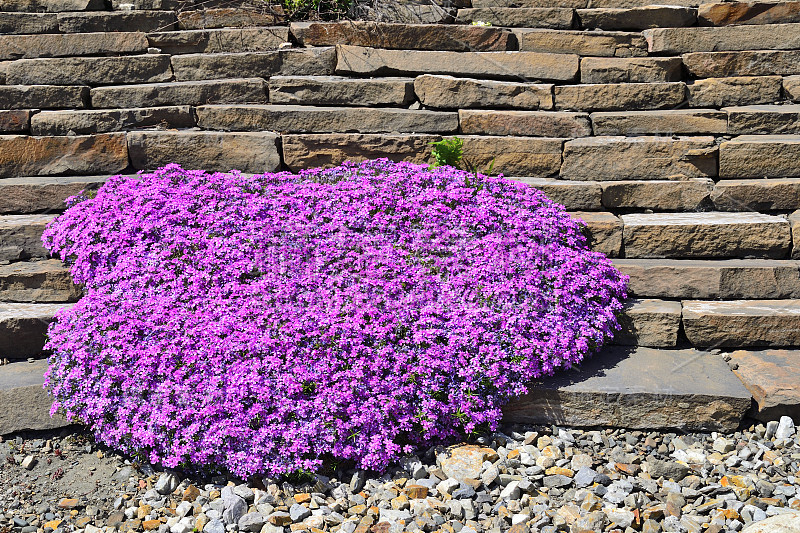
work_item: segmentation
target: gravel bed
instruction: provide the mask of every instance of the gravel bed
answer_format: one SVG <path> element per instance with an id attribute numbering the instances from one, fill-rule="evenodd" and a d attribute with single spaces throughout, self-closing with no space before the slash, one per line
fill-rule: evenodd
<path id="1" fill-rule="evenodd" d="M 9 437 L 0 443 L 0 533 L 100 533 L 153 531 L 158 533 L 225 532 L 276 533 L 307 532 L 378 533 L 422 532 L 473 533 L 582 531 L 703 532 L 740 531 L 748 525 L 777 515 L 800 522 L 800 483 L 800 437 L 789 417 L 730 434 L 647 432 L 613 429 L 585 430 L 560 427 L 510 427 L 467 445 L 431 448 L 418 457 L 408 457 L 395 470 L 382 475 L 340 467 L 327 473 L 288 480 L 190 476 L 133 461 L 97 444 L 80 429 Z"/>

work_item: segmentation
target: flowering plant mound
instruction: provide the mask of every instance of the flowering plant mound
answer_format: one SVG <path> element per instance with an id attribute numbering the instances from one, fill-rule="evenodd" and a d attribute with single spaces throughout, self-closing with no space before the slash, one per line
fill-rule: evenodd
<path id="1" fill-rule="evenodd" d="M 503 403 L 525 392 L 525 382 L 579 362 L 614 334 L 626 280 L 603 255 L 588 250 L 579 224 L 541 192 L 524 184 L 443 168 L 378 160 L 321 170 L 248 176 L 184 170 L 175 164 L 137 178 L 114 177 L 91 199 L 71 199 L 69 209 L 45 231 L 44 242 L 70 264 L 75 281 L 86 286 L 86 295 L 51 325 L 49 347 L 53 351 L 46 383 L 55 398 L 53 409 L 86 422 L 103 442 L 168 466 L 219 465 L 238 475 L 316 470 L 325 456 L 354 460 L 363 468 L 380 469 L 418 445 L 450 439 L 499 422 Z"/>

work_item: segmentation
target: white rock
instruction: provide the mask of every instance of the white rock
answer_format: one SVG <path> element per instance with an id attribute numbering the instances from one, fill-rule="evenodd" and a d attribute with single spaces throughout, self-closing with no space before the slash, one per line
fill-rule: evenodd
<path id="1" fill-rule="evenodd" d="M 460 482 L 457 480 L 452 478 L 448 478 L 440 482 L 436 487 L 437 491 L 441 494 L 445 494 L 450 495 L 460 486 Z"/>
<path id="2" fill-rule="evenodd" d="M 759 522 L 754 523 L 745 528 L 741 533 L 800 533 L 800 512 L 793 511 L 768 518 Z"/>
<path id="3" fill-rule="evenodd" d="M 192 512 L 193 507 L 191 503 L 187 501 L 182 501 L 177 507 L 175 511 L 177 516 L 181 518 L 185 517 Z"/>
<path id="4" fill-rule="evenodd" d="M 34 456 L 29 455 L 22 461 L 21 466 L 24 468 L 28 470 L 32 470 L 36 462 L 36 460 Z"/>
<path id="5" fill-rule="evenodd" d="M 775 432 L 775 438 L 784 440 L 792 438 L 795 432 L 795 426 L 793 421 L 791 417 L 786 416 L 782 416 L 780 420 L 777 428 Z"/>

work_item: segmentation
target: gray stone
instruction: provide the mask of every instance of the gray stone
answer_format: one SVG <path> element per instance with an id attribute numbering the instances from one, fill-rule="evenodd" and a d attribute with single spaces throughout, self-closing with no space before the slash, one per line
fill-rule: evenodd
<path id="1" fill-rule="evenodd" d="M 44 380 L 43 376 L 48 367 L 47 361 L 42 358 L 31 363 L 25 362 L 13 363 L 0 366 L 0 405 L 5 406 L 0 411 L 0 435 L 6 435 L 31 430 L 50 430 L 64 427 L 69 425 L 69 421 L 59 413 L 51 417 L 49 413 L 52 399 L 43 387 Z"/>
<path id="2" fill-rule="evenodd" d="M 680 481 L 686 477 L 691 472 L 691 468 L 684 464 L 673 461 L 665 461 L 653 458 L 648 458 L 647 463 L 647 471 L 654 480 L 662 477 L 668 480 Z"/>
<path id="3" fill-rule="evenodd" d="M 88 100 L 89 88 L 82 86 L 25 85 L 0 85 L 0 109 L 40 109 L 63 108 L 83 108 Z"/>
<path id="4" fill-rule="evenodd" d="M 788 76 L 782 79 L 782 85 L 787 97 L 796 102 L 800 101 L 800 75 L 796 76 Z M 776 99 L 770 101 L 776 101 Z"/>
<path id="5" fill-rule="evenodd" d="M 260 77 L 267 78 L 274 75 L 299 75 L 324 76 L 333 74 L 336 63 L 336 51 L 331 47 L 304 49 L 291 49 L 266 52 L 255 52 L 208 54 L 185 54 L 172 57 L 172 67 L 176 81 L 192 81 L 249 77 Z"/>
<path id="6" fill-rule="evenodd" d="M 781 84 L 782 78 L 778 76 L 739 76 L 735 77 L 712 78 L 696 80 L 687 86 L 689 95 L 689 105 L 696 108 L 762 104 L 777 102 L 781 99 Z"/>
<path id="7" fill-rule="evenodd" d="M 356 470 L 351 479 L 349 484 L 351 492 L 356 493 L 360 492 L 364 488 L 366 481 L 367 476 L 365 471 L 361 470 Z"/>
<path id="8" fill-rule="evenodd" d="M 130 83 L 162 82 L 170 80 L 172 76 L 170 69 L 170 56 L 161 54 L 149 54 L 147 55 L 115 57 L 52 58 L 26 59 L 18 60 L 9 64 L 6 75 L 8 85 L 31 85 L 35 84 L 58 85 L 108 85 Z"/>
<path id="9" fill-rule="evenodd" d="M 133 32 L 142 32 L 161 31 L 174 29 L 177 20 L 174 11 L 130 11 L 110 12 L 99 10 L 92 12 L 63 12 L 58 14 L 59 31 L 63 33 L 116 32 L 126 31 Z"/>
<path id="10" fill-rule="evenodd" d="M 614 344 L 665 348 L 677 346 L 678 333 L 681 322 L 681 304 L 677 302 L 651 299 L 630 299 L 625 302 L 625 307 L 619 320 L 621 329 L 614 337 Z"/>
<path id="11" fill-rule="evenodd" d="M 609 111 L 633 109 L 643 110 L 673 108 L 680 105 L 686 99 L 686 88 L 684 83 L 680 82 L 673 83 L 631 83 L 609 84 L 586 84 L 559 86 L 554 88 L 555 108 L 588 111 Z M 595 136 L 602 133 L 595 132 Z"/>
<path id="12" fill-rule="evenodd" d="M 763 519 L 755 523 L 750 524 L 746 528 L 742 530 L 742 533 L 796 533 L 800 532 L 800 511 L 788 511 L 779 515 Z"/>
<path id="13" fill-rule="evenodd" d="M 426 74 L 417 77 L 414 82 L 414 90 L 421 103 L 428 107 L 448 109 L 478 108 L 480 107 L 501 108 L 548 109 L 553 108 L 552 85 L 528 83 L 482 80 L 441 75 L 430 75 Z"/>
<path id="14" fill-rule="evenodd" d="M 283 20 L 283 16 L 278 11 L 277 6 L 272 5 L 267 13 L 256 10 L 244 9 L 236 7 L 208 7 L 196 10 L 190 9 L 177 12 L 178 25 L 180 29 L 188 30 L 199 29 L 246 27 L 259 27 L 270 26 Z M 128 2 L 129 0 L 111 0 Z"/>
<path id="15" fill-rule="evenodd" d="M 311 516 L 311 511 L 305 507 L 301 505 L 297 504 L 293 504 L 289 510 L 289 513 L 293 522 L 299 522 Z"/>
<path id="16" fill-rule="evenodd" d="M 646 30 L 643 33 L 649 45 L 649 52 L 661 54 L 678 54 L 692 52 L 738 51 L 749 50 L 791 50 L 800 47 L 800 24 L 779 24 L 773 25 L 679 28 L 662 28 Z"/>
<path id="17" fill-rule="evenodd" d="M 162 31 L 149 33 L 147 37 L 150 46 L 157 48 L 168 54 L 246 52 L 256 52 L 276 50 L 284 43 L 289 41 L 289 29 L 285 27 L 268 27 L 264 28 L 234 28 L 186 30 L 167 32 Z"/>
<path id="18" fill-rule="evenodd" d="M 45 57 L 52 57 L 119 54 L 126 53 L 144 53 L 147 49 L 147 40 L 142 33 L 126 32 L 111 33 L 25 35 L 0 35 L 0 60 L 9 60 Z"/>
<path id="19" fill-rule="evenodd" d="M 695 135 L 726 134 L 728 126 L 728 117 L 725 112 L 708 109 L 671 109 L 660 111 L 637 111 L 592 113 L 591 118 L 594 135 Z"/>
<path id="20" fill-rule="evenodd" d="M 728 134 L 800 134 L 800 104 L 794 105 L 757 105 L 722 108 L 728 115 Z"/>
<path id="21" fill-rule="evenodd" d="M 580 82 L 585 84 L 602 83 L 643 83 L 666 82 L 677 82 L 682 80 L 682 62 L 680 57 L 650 58 L 623 58 L 583 57 L 580 64 Z"/>
<path id="22" fill-rule="evenodd" d="M 522 6 L 512 8 L 473 8 L 459 9 L 457 15 L 457 22 L 469 24 L 476 21 L 489 23 L 494 26 L 557 29 L 571 29 L 574 25 L 574 11 L 568 8 L 552 7 L 526 8 Z"/>
<path id="23" fill-rule="evenodd" d="M 171 473 L 163 473 L 158 479 L 156 483 L 154 488 L 159 494 L 166 495 L 170 494 L 177 489 L 180 482 L 180 480 L 175 474 Z"/>
<path id="24" fill-rule="evenodd" d="M 203 533 L 225 533 L 226 531 L 225 524 L 221 520 L 217 519 L 210 519 L 205 525 L 203 529 Z"/>
<path id="25" fill-rule="evenodd" d="M 62 265 L 59 260 L 44 260 L 31 262 L 18 262 L 0 266 L 0 301 L 13 302 L 63 302 L 76 301 L 81 295 L 80 289 L 73 284 L 68 269 Z"/>
<path id="26" fill-rule="evenodd" d="M 579 469 L 575 474 L 573 479 L 576 487 L 578 488 L 582 488 L 590 486 L 594 483 L 598 472 L 589 467 L 585 466 Z"/>
<path id="27" fill-rule="evenodd" d="M 93 108 L 135 108 L 165 106 L 219 104 L 267 103 L 266 83 L 260 78 L 235 79 L 181 82 L 155 83 L 143 85 L 111 86 L 94 88 L 90 90 L 91 103 Z"/>
<path id="28" fill-rule="evenodd" d="M 591 29 L 639 31 L 651 28 L 666 28 L 692 26 L 696 21 L 696 10 L 687 7 L 666 5 L 648 5 L 648 6 L 628 8 L 601 8 L 577 9 L 580 26 L 585 29 Z"/>
<path id="29" fill-rule="evenodd" d="M 18 12 L 51 12 L 74 11 L 89 11 L 106 9 L 103 0 L 4 0 L 3 7 L 3 11 Z"/>
<path id="30" fill-rule="evenodd" d="M 465 134 L 493 135 L 506 136 L 510 135 L 571 138 L 588 136 L 592 133 L 588 115 L 584 113 L 538 111 L 494 111 L 472 110 L 459 110 L 458 115 L 460 126 L 460 131 Z"/>
<path id="31" fill-rule="evenodd" d="M 576 54 L 583 56 L 608 57 L 624 57 L 647 56 L 647 45 L 645 40 L 642 36 L 626 32 L 594 32 L 540 29 L 520 29 L 514 31 L 520 42 L 519 46 L 521 51 Z"/>
<path id="32" fill-rule="evenodd" d="M 414 101 L 414 80 L 410 78 L 375 78 L 366 80 L 335 76 L 272 76 L 269 80 L 269 102 L 275 104 L 324 105 L 338 105 L 379 106 L 384 105 L 407 106 Z"/>
<path id="33" fill-rule="evenodd" d="M 134 109 L 85 110 L 73 111 L 43 111 L 33 116 L 31 122 L 31 134 L 36 135 L 74 135 L 112 132 L 151 127 L 168 128 L 190 128 L 195 125 L 193 115 L 189 106 L 185 105 L 177 107 L 153 107 Z"/>
<path id="34" fill-rule="evenodd" d="M 31 34 L 54 33 L 58 31 L 57 15 L 54 13 L 18 13 L 0 12 L 0 34 Z"/>
<path id="35" fill-rule="evenodd" d="M 800 74 L 800 50 L 783 51 L 779 50 L 760 50 L 754 51 L 695 52 L 682 55 L 683 63 L 691 75 L 698 78 L 705 78 L 739 76 L 764 76 Z"/>
<path id="36" fill-rule="evenodd" d="M 222 515 L 222 519 L 225 524 L 238 524 L 240 520 L 247 514 L 248 507 L 245 500 L 234 494 L 232 494 L 225 500 L 225 508 Z"/>

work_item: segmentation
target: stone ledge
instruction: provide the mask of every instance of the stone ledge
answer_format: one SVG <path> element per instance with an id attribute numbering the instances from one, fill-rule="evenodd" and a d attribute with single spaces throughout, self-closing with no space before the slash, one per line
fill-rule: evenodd
<path id="1" fill-rule="evenodd" d="M 47 369 L 47 360 L 38 360 L 33 363 L 21 362 L 0 366 L 0 403 L 3 407 L 0 411 L 0 436 L 27 430 L 45 430 L 61 428 L 70 424 L 63 416 L 57 415 L 51 418 L 49 412 L 52 402 L 52 397 L 43 389 L 44 375 Z"/>

